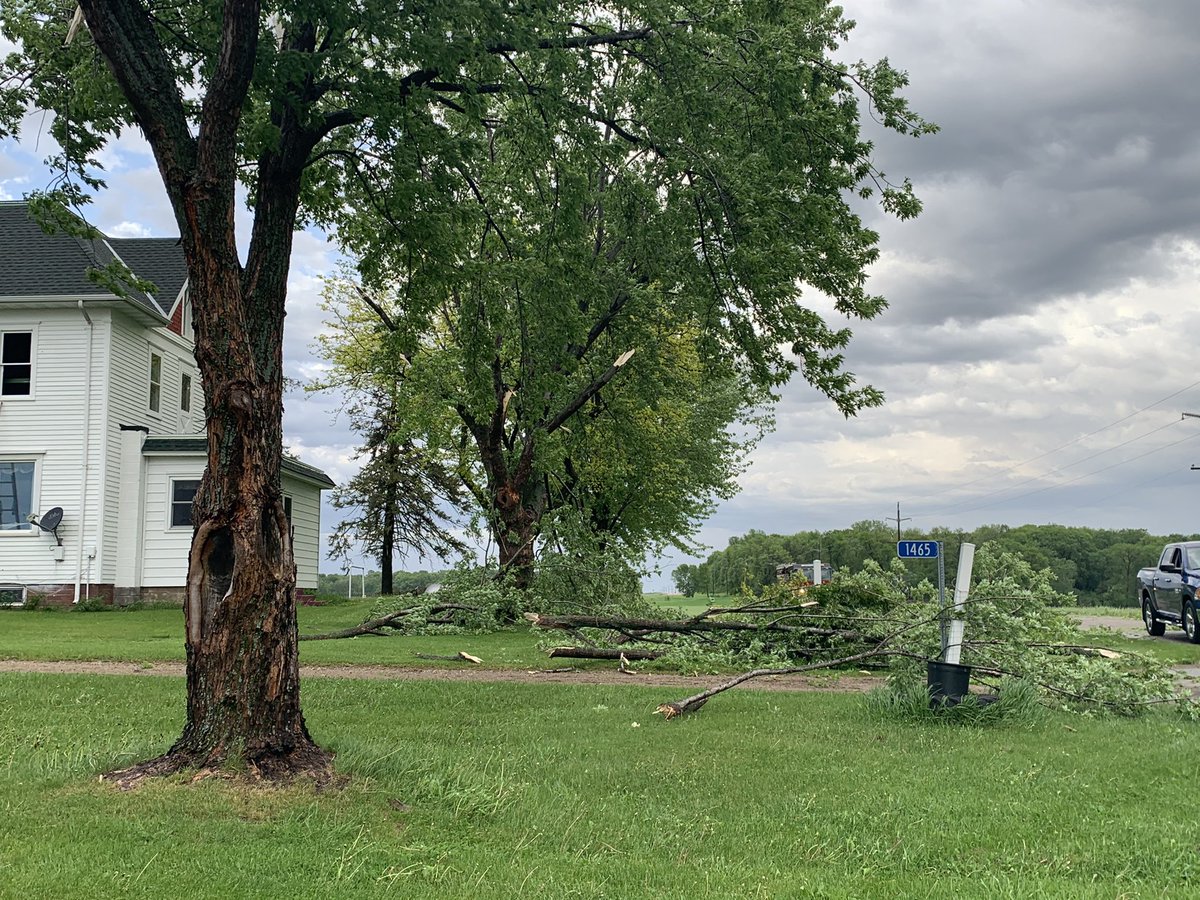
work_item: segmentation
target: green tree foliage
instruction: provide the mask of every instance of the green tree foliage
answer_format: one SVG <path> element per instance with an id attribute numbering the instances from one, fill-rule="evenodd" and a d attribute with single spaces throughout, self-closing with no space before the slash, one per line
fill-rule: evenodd
<path id="1" fill-rule="evenodd" d="M 848 198 L 878 192 L 885 209 L 905 218 L 919 209 L 908 185 L 886 182 L 859 132 L 859 103 L 869 103 L 886 127 L 913 135 L 932 131 L 896 94 L 905 78 L 885 64 L 840 67 L 829 56 L 848 30 L 838 10 L 817 2 L 768 4 L 720 4 L 688 10 L 669 4 L 583 6 L 573 20 L 594 19 L 586 29 L 565 25 L 566 9 L 502 50 L 422 86 L 440 91 L 437 106 L 371 126 L 369 147 L 353 143 L 319 160 L 319 177 L 362 202 L 336 202 L 327 211 L 345 245 L 357 254 L 368 296 L 359 294 L 392 334 L 393 351 L 405 354 L 406 405 L 432 430 L 428 444 L 469 449 L 459 469 L 478 501 L 506 569 L 529 571 L 538 539 L 550 532 L 559 542 L 586 529 L 639 555 L 651 546 L 684 541 L 715 500 L 729 495 L 741 456 L 764 422 L 753 417 L 773 389 L 798 373 L 849 414 L 882 401 L 878 390 L 856 384 L 839 354 L 850 332 L 827 321 L 802 294 L 806 289 L 831 300 L 839 315 L 870 319 L 885 305 L 865 289 L 865 267 L 877 258 L 876 236 L 853 214 Z M 412 200 L 424 209 L 417 222 L 373 201 L 376 158 L 413 164 Z M 523 47 L 557 42 L 562 52 L 520 53 Z"/>
<path id="2" fill-rule="evenodd" d="M 884 303 L 865 291 L 865 267 L 877 257 L 876 236 L 855 217 L 846 195 L 876 193 L 884 207 L 902 217 L 918 211 L 909 186 L 886 182 L 858 129 L 860 96 L 884 127 L 914 135 L 931 130 L 898 95 L 906 80 L 885 62 L 841 66 L 829 56 L 850 29 L 839 8 L 814 0 L 687 5 L 659 0 L 519 5 L 503 0 L 406 4 L 318 0 L 294 4 L 202 1 L 186 4 L 83 0 L 76 6 L 53 0 L 19 0 L 2 6 L 0 30 L 20 47 L 0 66 L 0 136 L 14 135 L 29 107 L 52 111 L 51 133 L 61 146 L 62 196 L 77 201 L 101 185 L 99 155 L 123 129 L 139 128 L 149 142 L 181 233 L 195 315 L 196 352 L 206 401 L 210 466 L 195 499 L 196 532 L 188 577 L 188 722 L 168 766 L 220 764 L 230 753 L 286 771 L 318 760 L 300 713 L 292 561 L 279 477 L 282 442 L 282 333 L 292 234 L 304 222 L 325 225 L 362 259 L 366 276 L 396 283 L 413 303 L 421 335 L 440 304 L 450 303 L 472 365 L 462 386 L 471 397 L 469 438 L 495 451 L 485 463 L 512 556 L 531 552 L 531 522 L 544 481 L 524 447 L 491 440 L 517 406 L 530 405 L 539 434 L 553 434 L 615 377 L 614 361 L 655 346 L 592 334 L 595 325 L 624 316 L 639 335 L 654 335 L 653 323 L 625 315 L 643 294 L 689 300 L 664 326 L 677 340 L 697 333 L 700 359 L 726 359 L 715 371 L 769 388 L 797 371 L 849 412 L 880 401 L 875 390 L 855 386 L 838 352 L 850 335 L 798 301 L 799 284 L 820 290 L 844 316 L 872 317 Z M 552 362 L 515 401 L 506 374 L 507 361 L 538 357 L 545 345 L 523 335 L 523 303 L 574 281 L 585 285 L 591 304 L 550 307 L 579 351 L 565 369 Z M 246 252 L 239 255 L 235 210 L 237 180 L 245 184 L 254 212 Z M 624 243 L 599 240 L 600 267 L 588 268 L 586 249 L 622 222 L 638 222 Z M 558 196 L 561 216 L 545 219 L 543 196 Z M 494 337 L 516 333 L 522 341 L 495 350 Z M 572 383 L 549 404 L 543 390 Z M 608 193 L 603 217 L 595 213 L 597 194 Z M 578 239 L 559 245 L 548 238 L 574 232 Z"/>
<path id="3" fill-rule="evenodd" d="M 329 558 L 347 558 L 359 550 L 380 562 L 381 593 L 392 594 L 395 557 L 411 552 L 445 558 L 464 547 L 451 530 L 454 515 L 466 507 L 462 484 L 448 454 L 427 445 L 402 413 L 398 387 L 407 358 L 402 354 L 382 354 L 380 336 L 387 332 L 373 314 L 364 319 L 364 306 L 355 307 L 360 316 L 352 324 L 339 317 L 337 334 L 350 336 L 343 342 L 334 342 L 326 335 L 321 338 L 333 368 L 309 389 L 337 388 L 343 393 L 348 423 L 365 441 L 358 453 L 364 465 L 350 481 L 333 491 L 332 504 L 347 513 L 329 538 Z"/>
<path id="4" fill-rule="evenodd" d="M 904 539 L 943 541 L 948 582 L 955 576 L 960 544 L 992 544 L 1001 551 L 1017 554 L 1036 571 L 1049 571 L 1050 585 L 1061 594 L 1075 594 L 1084 605 L 1137 606 L 1134 582 L 1138 569 L 1156 563 L 1164 543 L 1200 538 L 1176 534 L 1157 536 L 1140 529 L 1109 530 L 1055 525 L 989 525 L 970 531 L 935 528 L 927 532 L 910 529 L 903 531 Z M 768 534 L 756 530 L 731 539 L 726 549 L 712 553 L 704 563 L 684 565 L 676 588 L 685 593 L 684 584 L 699 593 L 736 593 L 744 585 L 757 592 L 775 581 L 775 566 L 788 563 L 807 563 L 815 559 L 857 572 L 869 560 L 886 567 L 895 556 L 895 530 L 882 521 L 865 521 L 844 529 L 802 532 L 790 536 Z"/>

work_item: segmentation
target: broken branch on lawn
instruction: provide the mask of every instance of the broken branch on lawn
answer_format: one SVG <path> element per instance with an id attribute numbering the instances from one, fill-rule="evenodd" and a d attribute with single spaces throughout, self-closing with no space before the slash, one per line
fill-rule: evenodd
<path id="1" fill-rule="evenodd" d="M 385 636 L 389 633 L 383 629 L 403 630 L 412 626 L 419 616 L 423 624 L 438 625 L 454 625 L 454 613 L 479 613 L 478 608 L 456 603 L 442 603 L 427 607 L 418 606 L 396 611 L 381 617 L 369 620 L 353 627 L 332 632 L 312 635 L 301 635 L 297 638 L 301 641 L 349 638 L 364 635 Z"/>

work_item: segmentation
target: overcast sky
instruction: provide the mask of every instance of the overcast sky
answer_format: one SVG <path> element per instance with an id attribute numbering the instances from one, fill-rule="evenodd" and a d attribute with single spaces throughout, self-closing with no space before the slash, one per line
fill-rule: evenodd
<path id="1" fill-rule="evenodd" d="M 1200 419 L 1182 419 L 1184 411 L 1200 412 L 1200 359 L 1188 337 L 1200 332 L 1200 103 L 1200 2 L 1175 0 L 1135 3 L 1100 0 L 846 0 L 843 7 L 859 24 L 840 53 L 844 59 L 887 57 L 912 77 L 906 94 L 919 114 L 940 124 L 942 133 L 917 140 L 880 134 L 877 161 L 892 180 L 911 178 L 926 208 L 917 221 L 898 223 L 866 207 L 863 214 L 881 234 L 882 258 L 872 271 L 871 289 L 891 302 L 880 319 L 855 325 L 848 368 L 886 393 L 886 405 L 845 421 L 828 401 L 801 383 L 787 389 L 777 410 L 778 428 L 756 451 L 737 498 L 726 502 L 704 526 L 700 537 L 715 549 L 751 528 L 780 533 L 837 528 L 894 515 L 897 501 L 916 527 L 1038 523 L 1144 528 L 1155 533 L 1200 531 L 1200 471 Z M 109 190 L 95 202 L 91 219 L 103 230 L 118 237 L 176 233 L 152 160 L 139 139 L 129 136 L 107 154 Z M 304 380 L 313 374 L 320 280 L 336 264 L 336 249 L 319 236 L 304 233 L 297 238 L 290 288 L 285 352 L 288 376 Z M 355 471 L 354 438 L 336 416 L 337 399 L 288 398 L 284 432 L 291 451 L 343 482 Z M 0 144 L 0 198 L 15 198 L 47 181 L 38 161 L 50 152 L 33 116 L 21 145 Z M 652 588 L 669 585 L 670 556 Z"/>

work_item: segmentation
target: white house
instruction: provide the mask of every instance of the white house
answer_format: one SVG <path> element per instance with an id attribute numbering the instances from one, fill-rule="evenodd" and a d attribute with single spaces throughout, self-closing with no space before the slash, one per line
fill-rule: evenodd
<path id="1" fill-rule="evenodd" d="M 191 501 L 205 464 L 203 399 L 193 355 L 183 253 L 176 239 L 82 239 L 63 234 L 47 235 L 30 219 L 26 202 L 0 202 L 0 604 L 24 603 L 32 594 L 45 602 L 65 604 L 94 598 L 109 602 L 182 599 L 191 533 Z M 298 594 L 315 594 L 318 576 L 320 491 L 334 485 L 321 470 L 286 457 L 281 480 L 293 527 Z M 106 266 L 117 258 L 157 289 L 120 298 L 87 278 L 88 269 Z M 61 509 L 61 522 L 50 532 L 32 521 L 51 525 Z"/>

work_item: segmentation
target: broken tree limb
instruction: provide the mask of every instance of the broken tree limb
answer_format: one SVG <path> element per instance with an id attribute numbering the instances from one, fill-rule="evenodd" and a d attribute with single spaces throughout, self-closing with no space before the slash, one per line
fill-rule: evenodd
<path id="1" fill-rule="evenodd" d="M 637 649 L 604 648 L 598 647 L 563 646 L 552 648 L 549 652 L 549 658 L 566 658 L 612 660 L 619 660 L 623 658 L 630 660 L 653 660 L 662 656 L 664 651 Z"/>
<path id="2" fill-rule="evenodd" d="M 524 617 L 535 627 L 568 631 L 581 628 L 597 628 L 642 635 L 660 632 L 691 634 L 720 631 L 770 631 L 807 634 L 818 637 L 837 637 L 849 640 L 867 640 L 869 636 L 857 631 L 784 624 L 778 620 L 761 623 L 707 619 L 665 619 L 661 620 L 590 615 L 570 615 L 554 616 L 527 612 Z"/>
<path id="3" fill-rule="evenodd" d="M 400 630 L 410 624 L 406 621 L 418 613 L 425 613 L 427 624 L 453 624 L 453 612 L 478 613 L 478 608 L 456 603 L 442 603 L 427 607 L 415 607 L 399 610 L 378 618 L 366 621 L 356 626 L 332 632 L 312 635 L 299 635 L 298 641 L 342 639 L 364 635 L 386 636 L 385 628 Z"/>
<path id="4" fill-rule="evenodd" d="M 713 687 L 679 701 L 659 705 L 655 712 L 663 715 L 667 720 L 698 710 L 712 697 L 752 679 L 763 677 L 797 674 L 858 662 L 880 656 L 893 655 L 882 643 L 871 649 L 857 654 L 800 666 L 775 669 L 756 669 L 737 676 Z"/>
<path id="5" fill-rule="evenodd" d="M 382 628 L 399 628 L 404 626 L 394 623 L 411 615 L 412 610 L 401 610 L 382 617 L 364 622 L 356 626 L 332 632 L 313 635 L 299 635 L 298 640 L 302 641 L 311 640 L 325 640 L 346 638 L 369 634 L 374 635 L 386 635 Z"/>
<path id="6" fill-rule="evenodd" d="M 444 661 L 466 661 L 477 665 L 482 664 L 482 659 L 473 655 L 469 654 L 464 651 L 461 651 L 456 654 L 450 655 L 442 655 L 422 653 L 414 653 L 413 656 L 418 659 Z"/>

